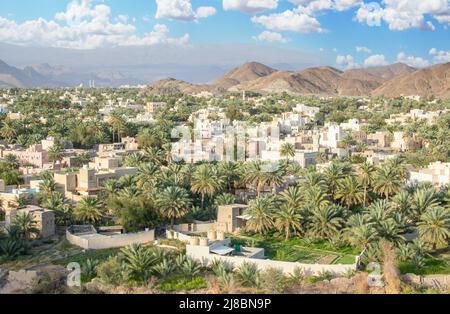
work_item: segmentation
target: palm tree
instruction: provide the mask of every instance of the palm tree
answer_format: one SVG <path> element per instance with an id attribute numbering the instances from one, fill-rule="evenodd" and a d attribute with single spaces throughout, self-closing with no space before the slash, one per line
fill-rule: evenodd
<path id="1" fill-rule="evenodd" d="M 292 186 L 280 193 L 281 198 L 287 205 L 297 209 L 299 208 L 303 200 L 303 196 L 298 186 Z"/>
<path id="2" fill-rule="evenodd" d="M 18 212 L 13 221 L 13 225 L 18 227 L 20 235 L 26 239 L 30 239 L 34 236 L 35 236 L 39 235 L 40 231 L 37 227 L 37 222 L 31 212 L 25 212 L 21 211 L 23 212 Z"/>
<path id="3" fill-rule="evenodd" d="M 62 160 L 64 156 L 61 146 L 58 144 L 54 144 L 53 146 L 49 148 L 48 153 L 48 160 L 54 163 Z"/>
<path id="4" fill-rule="evenodd" d="M 195 193 L 199 193 L 201 196 L 201 207 L 204 208 L 205 195 L 209 195 L 211 197 L 217 192 L 221 190 L 223 185 L 223 180 L 221 176 L 220 177 L 216 170 L 212 165 L 204 164 L 197 167 L 192 177 L 191 191 Z"/>
<path id="5" fill-rule="evenodd" d="M 274 197 L 270 195 L 263 195 L 249 202 L 249 207 L 245 214 L 249 217 L 249 219 L 246 224 L 246 228 L 251 231 L 264 234 L 271 230 L 273 226 L 273 215 L 276 207 L 276 203 Z"/>
<path id="6" fill-rule="evenodd" d="M 411 195 L 407 192 L 409 191 L 402 191 L 396 195 L 392 198 L 392 204 L 393 208 L 397 210 L 399 212 L 405 214 L 410 214 L 412 210 L 411 208 L 412 204 Z"/>
<path id="7" fill-rule="evenodd" d="M 412 197 L 411 206 L 411 210 L 417 220 L 422 214 L 431 209 L 435 208 L 439 206 L 439 197 L 438 193 L 434 187 L 429 188 L 420 188 L 415 191 Z"/>
<path id="8" fill-rule="evenodd" d="M 373 176 L 376 170 L 375 166 L 367 162 L 365 162 L 359 166 L 359 174 L 358 179 L 359 177 L 360 183 L 364 189 L 364 195 L 363 204 L 367 206 L 368 199 L 367 201 L 367 196 L 368 190 L 373 183 Z"/>
<path id="9" fill-rule="evenodd" d="M 264 172 L 262 178 L 265 186 L 266 184 L 272 187 L 272 194 L 276 195 L 276 188 L 283 185 L 284 181 L 283 176 L 283 169 L 279 167 L 277 166 L 279 165 L 267 165 L 264 167 Z"/>
<path id="10" fill-rule="evenodd" d="M 134 152 L 129 155 L 125 157 L 125 160 L 124 165 L 127 167 L 138 167 L 147 160 L 145 158 L 141 153 L 137 152 Z"/>
<path id="11" fill-rule="evenodd" d="M 149 278 L 151 273 L 151 269 L 157 260 L 156 256 L 148 249 L 139 244 L 133 244 L 123 248 L 122 248 L 120 252 L 124 259 L 125 268 L 129 271 L 132 278 L 141 282 L 145 282 Z"/>
<path id="12" fill-rule="evenodd" d="M 104 214 L 103 207 L 101 203 L 98 198 L 90 196 L 86 196 L 79 202 L 75 208 L 75 215 L 76 219 L 85 223 L 90 223 L 95 224 L 103 218 Z"/>
<path id="13" fill-rule="evenodd" d="M 339 231 L 342 227 L 344 223 L 342 216 L 342 211 L 340 207 L 336 206 L 323 206 L 321 207 L 313 208 L 311 220 L 309 225 L 309 229 L 314 236 L 321 238 L 331 238 L 335 236 Z"/>
<path id="14" fill-rule="evenodd" d="M 281 157 L 285 157 L 288 162 L 289 160 L 289 158 L 294 158 L 295 156 L 296 150 L 295 152 L 295 147 L 293 144 L 289 143 L 285 143 L 281 146 L 280 151 L 280 153 Z"/>
<path id="15" fill-rule="evenodd" d="M 227 193 L 222 193 L 215 198 L 215 204 L 216 206 L 227 205 L 231 205 L 235 203 L 236 202 L 236 198 L 235 195 Z"/>
<path id="16" fill-rule="evenodd" d="M 378 233 L 371 223 L 368 223 L 356 226 L 346 229 L 345 235 L 349 243 L 356 246 L 361 249 L 365 248 L 371 243 L 378 239 Z"/>
<path id="17" fill-rule="evenodd" d="M 450 210 L 442 207 L 435 207 L 428 210 L 422 214 L 418 223 L 418 228 L 420 237 L 426 242 L 432 244 L 434 250 L 436 250 L 437 245 L 447 243 L 450 238 Z"/>
<path id="18" fill-rule="evenodd" d="M 347 205 L 348 209 L 353 205 L 363 204 L 364 200 L 364 193 L 362 188 L 356 179 L 352 175 L 338 181 L 337 191 L 336 189 L 335 199 L 339 199 L 341 203 Z"/>
<path id="19" fill-rule="evenodd" d="M 0 135 L 4 138 L 9 140 L 13 138 L 17 135 L 17 128 L 15 125 L 14 121 L 10 119 L 5 119 L 1 128 L 0 129 Z"/>
<path id="20" fill-rule="evenodd" d="M 150 162 L 151 163 L 146 163 L 139 166 L 139 173 L 137 177 L 137 183 L 139 187 L 143 187 L 146 183 L 153 182 L 157 181 L 157 180 L 160 176 L 160 166 L 154 163 Z"/>
<path id="21" fill-rule="evenodd" d="M 221 162 L 219 165 L 219 170 L 220 174 L 224 177 L 228 191 L 232 191 L 233 185 L 234 187 L 235 182 L 239 180 L 238 167 L 236 163 L 232 162 Z"/>
<path id="22" fill-rule="evenodd" d="M 327 185 L 331 195 L 334 199 L 335 195 L 335 192 L 337 188 L 339 180 L 343 178 L 344 178 L 345 174 L 344 172 L 344 168 L 342 164 L 335 162 L 334 161 L 331 165 L 324 170 L 324 174 L 326 182 Z"/>
<path id="23" fill-rule="evenodd" d="M 257 194 L 259 196 L 261 192 L 264 187 L 266 181 L 265 180 L 263 165 L 260 161 L 252 161 L 244 166 L 244 177 L 243 179 L 246 184 L 249 184 L 254 186 Z"/>
<path id="24" fill-rule="evenodd" d="M 381 196 L 383 196 L 388 200 L 390 195 L 400 192 L 402 185 L 402 180 L 400 175 L 398 171 L 394 168 L 388 165 L 385 165 L 379 169 L 375 174 L 375 178 L 374 191 Z"/>
<path id="25" fill-rule="evenodd" d="M 162 215 L 169 219 L 172 227 L 176 218 L 181 218 L 188 214 L 189 210 L 191 206 L 192 202 L 187 191 L 183 188 L 175 186 L 171 186 L 166 188 L 160 192 L 156 201 L 157 206 Z"/>
<path id="26" fill-rule="evenodd" d="M 301 214 L 298 213 L 294 207 L 293 207 L 286 204 L 281 207 L 280 211 L 277 211 L 274 215 L 274 225 L 277 230 L 284 233 L 286 242 L 290 238 L 291 232 L 300 231 L 302 227 L 301 224 L 302 218 Z"/>
<path id="27" fill-rule="evenodd" d="M 39 185 L 39 190 L 45 195 L 49 195 L 53 193 L 56 189 L 56 183 L 53 178 L 49 178 L 51 179 L 44 179 Z"/>

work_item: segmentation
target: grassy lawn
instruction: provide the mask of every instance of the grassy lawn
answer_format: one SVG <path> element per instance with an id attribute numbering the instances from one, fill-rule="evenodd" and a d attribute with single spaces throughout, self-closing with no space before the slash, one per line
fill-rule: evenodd
<path id="1" fill-rule="evenodd" d="M 294 262 L 299 262 L 311 264 L 313 263 L 330 264 L 353 264 L 355 261 L 355 256 L 359 254 L 360 252 L 354 248 L 346 246 L 347 247 L 335 248 L 329 242 L 323 241 L 312 243 L 305 241 L 302 239 L 290 239 L 287 241 L 283 238 L 272 236 L 251 235 L 247 236 L 238 236 L 230 235 L 233 244 L 239 244 L 244 246 L 255 245 L 253 246 L 264 248 L 266 257 L 270 259 Z"/>
<path id="2" fill-rule="evenodd" d="M 410 263 L 400 263 L 399 267 L 402 274 L 403 273 L 413 273 L 419 275 L 445 274 L 450 274 L 450 247 L 447 247 L 430 256 L 426 257 L 425 262 L 425 266 L 419 267 Z"/>
<path id="3" fill-rule="evenodd" d="M 167 292 L 176 292 L 193 290 L 202 289 L 207 287 L 207 282 L 205 278 L 198 276 L 191 278 L 187 278 L 176 276 L 178 277 L 173 277 L 166 280 L 156 285 L 156 288 L 162 291 Z"/>
<path id="4" fill-rule="evenodd" d="M 104 261 L 109 258 L 109 257 L 117 254 L 120 250 L 121 249 L 115 248 L 111 249 L 97 250 L 87 250 L 83 252 L 83 251 L 69 257 L 57 260 L 54 261 L 53 264 L 62 265 L 64 266 L 69 264 L 70 263 L 75 262 L 80 264 L 84 264 L 85 263 L 87 259 L 96 260 L 100 262 Z"/>

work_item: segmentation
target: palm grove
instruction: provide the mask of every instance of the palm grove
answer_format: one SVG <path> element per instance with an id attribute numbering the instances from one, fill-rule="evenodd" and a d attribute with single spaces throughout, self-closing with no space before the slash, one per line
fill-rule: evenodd
<path id="1" fill-rule="evenodd" d="M 188 164 L 172 161 L 170 131 L 173 125 L 187 120 L 190 113 L 201 106 L 193 103 L 190 97 L 184 96 L 184 103 L 177 105 L 178 110 L 161 112 L 152 125 L 129 124 L 120 113 L 113 114 L 109 122 L 104 122 L 98 115 L 99 103 L 75 110 L 69 103 L 43 97 L 32 99 L 17 105 L 24 116 L 19 120 L 11 120 L 2 116 L 0 134 L 8 142 L 29 145 L 51 135 L 63 140 L 69 140 L 77 147 L 90 149 L 97 143 L 116 141 L 125 135 L 136 136 L 142 151 L 125 156 L 124 165 L 139 168 L 139 174 L 108 181 L 103 185 L 99 197 L 86 197 L 73 207 L 57 190 L 51 173 L 43 173 L 39 197 L 40 206 L 56 211 L 58 224 L 64 226 L 76 223 L 100 225 L 111 223 L 113 217 L 130 232 L 194 220 L 207 220 L 215 218 L 217 206 L 236 203 L 235 190 L 242 189 L 254 192 L 255 198 L 249 201 L 249 218 L 244 233 L 287 238 L 299 237 L 315 241 L 329 241 L 337 246 L 350 245 L 363 251 L 365 260 L 380 260 L 380 244 L 383 239 L 394 244 L 401 260 L 423 265 L 426 254 L 448 245 L 450 237 L 450 189 L 446 187 L 439 189 L 427 184 L 406 184 L 408 177 L 404 158 L 396 158 L 378 167 L 351 157 L 334 159 L 330 166 L 320 172 L 315 169 L 302 169 L 292 160 L 293 147 L 287 145 L 282 148 L 283 160 L 271 167 L 261 161 L 243 162 L 223 162 Z M 33 221 L 19 216 L 12 229 L 3 235 L 1 252 L 14 256 L 26 250 L 26 243 L 33 232 Z M 6 159 L 0 163 L 2 178 L 7 178 L 9 184 L 20 183 L 16 161 Z M 53 160 L 62 160 L 62 146 L 56 146 L 50 154 Z M 286 187 L 286 176 L 295 176 L 296 182 Z M 268 104 L 267 112 L 259 112 L 258 115 L 273 113 L 273 105 Z M 418 234 L 414 241 L 408 241 L 408 234 Z M 88 155 L 80 157 L 80 164 L 90 159 Z M 170 104 L 175 105 L 174 99 L 167 99 Z M 322 162 L 323 156 L 319 155 L 318 162 Z M 44 115 L 47 121 L 41 121 Z"/>

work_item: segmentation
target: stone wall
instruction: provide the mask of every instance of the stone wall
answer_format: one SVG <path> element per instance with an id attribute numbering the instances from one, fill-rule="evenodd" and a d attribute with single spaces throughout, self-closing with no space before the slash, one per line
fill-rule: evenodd
<path id="1" fill-rule="evenodd" d="M 99 234 L 95 234 L 91 237 L 76 236 L 76 234 L 72 234 L 67 230 L 66 235 L 68 241 L 73 244 L 81 247 L 85 249 L 91 249 L 96 250 L 100 249 L 117 248 L 124 247 L 134 243 L 141 244 L 153 243 L 155 239 L 155 231 L 153 230 L 148 231 L 136 233 L 124 234 L 108 236 Z"/>
<path id="2" fill-rule="evenodd" d="M 186 253 L 192 258 L 199 260 L 203 265 L 207 265 L 216 260 L 221 260 L 233 265 L 233 267 L 238 268 L 242 263 L 246 262 L 255 263 L 260 270 L 271 268 L 281 269 L 285 273 L 292 273 L 295 268 L 300 268 L 308 275 L 316 275 L 326 271 L 326 272 L 330 272 L 336 275 L 346 275 L 348 272 L 357 270 L 357 263 L 348 265 L 338 264 L 308 264 L 293 262 L 287 262 L 264 259 L 250 258 L 235 256 L 223 256 L 212 254 L 210 254 L 210 248 L 207 246 L 198 246 L 186 245 Z"/>
<path id="3" fill-rule="evenodd" d="M 402 281 L 417 287 L 422 287 L 435 289 L 440 290 L 450 290 L 450 275 L 432 275 L 422 276 L 408 273 L 401 277 Z"/>

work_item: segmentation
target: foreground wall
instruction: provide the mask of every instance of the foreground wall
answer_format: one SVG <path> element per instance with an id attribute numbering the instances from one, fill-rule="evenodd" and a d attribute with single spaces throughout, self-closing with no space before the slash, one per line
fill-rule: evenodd
<path id="1" fill-rule="evenodd" d="M 255 263 L 259 270 L 270 268 L 275 268 L 280 269 L 285 273 L 292 273 L 296 268 L 300 268 L 308 275 L 317 275 L 323 272 L 330 272 L 336 275 L 346 275 L 351 271 L 355 271 L 357 268 L 357 263 L 348 265 L 340 264 L 306 264 L 294 262 L 287 262 L 264 259 L 250 258 L 235 256 L 221 256 L 213 254 L 210 254 L 210 248 L 207 246 L 198 246 L 186 245 L 186 251 L 187 255 L 200 261 L 205 266 L 216 260 L 221 260 L 231 264 L 235 269 L 245 262 Z"/>
<path id="2" fill-rule="evenodd" d="M 96 250 L 100 249 L 117 248 L 124 247 L 134 243 L 140 244 L 144 244 L 155 241 L 155 230 L 151 230 L 146 232 L 134 233 L 117 235 L 109 236 L 98 234 L 91 238 L 86 238 L 78 236 L 66 231 L 66 236 L 68 241 L 72 244 L 76 245 L 85 249 L 92 249 Z"/>

